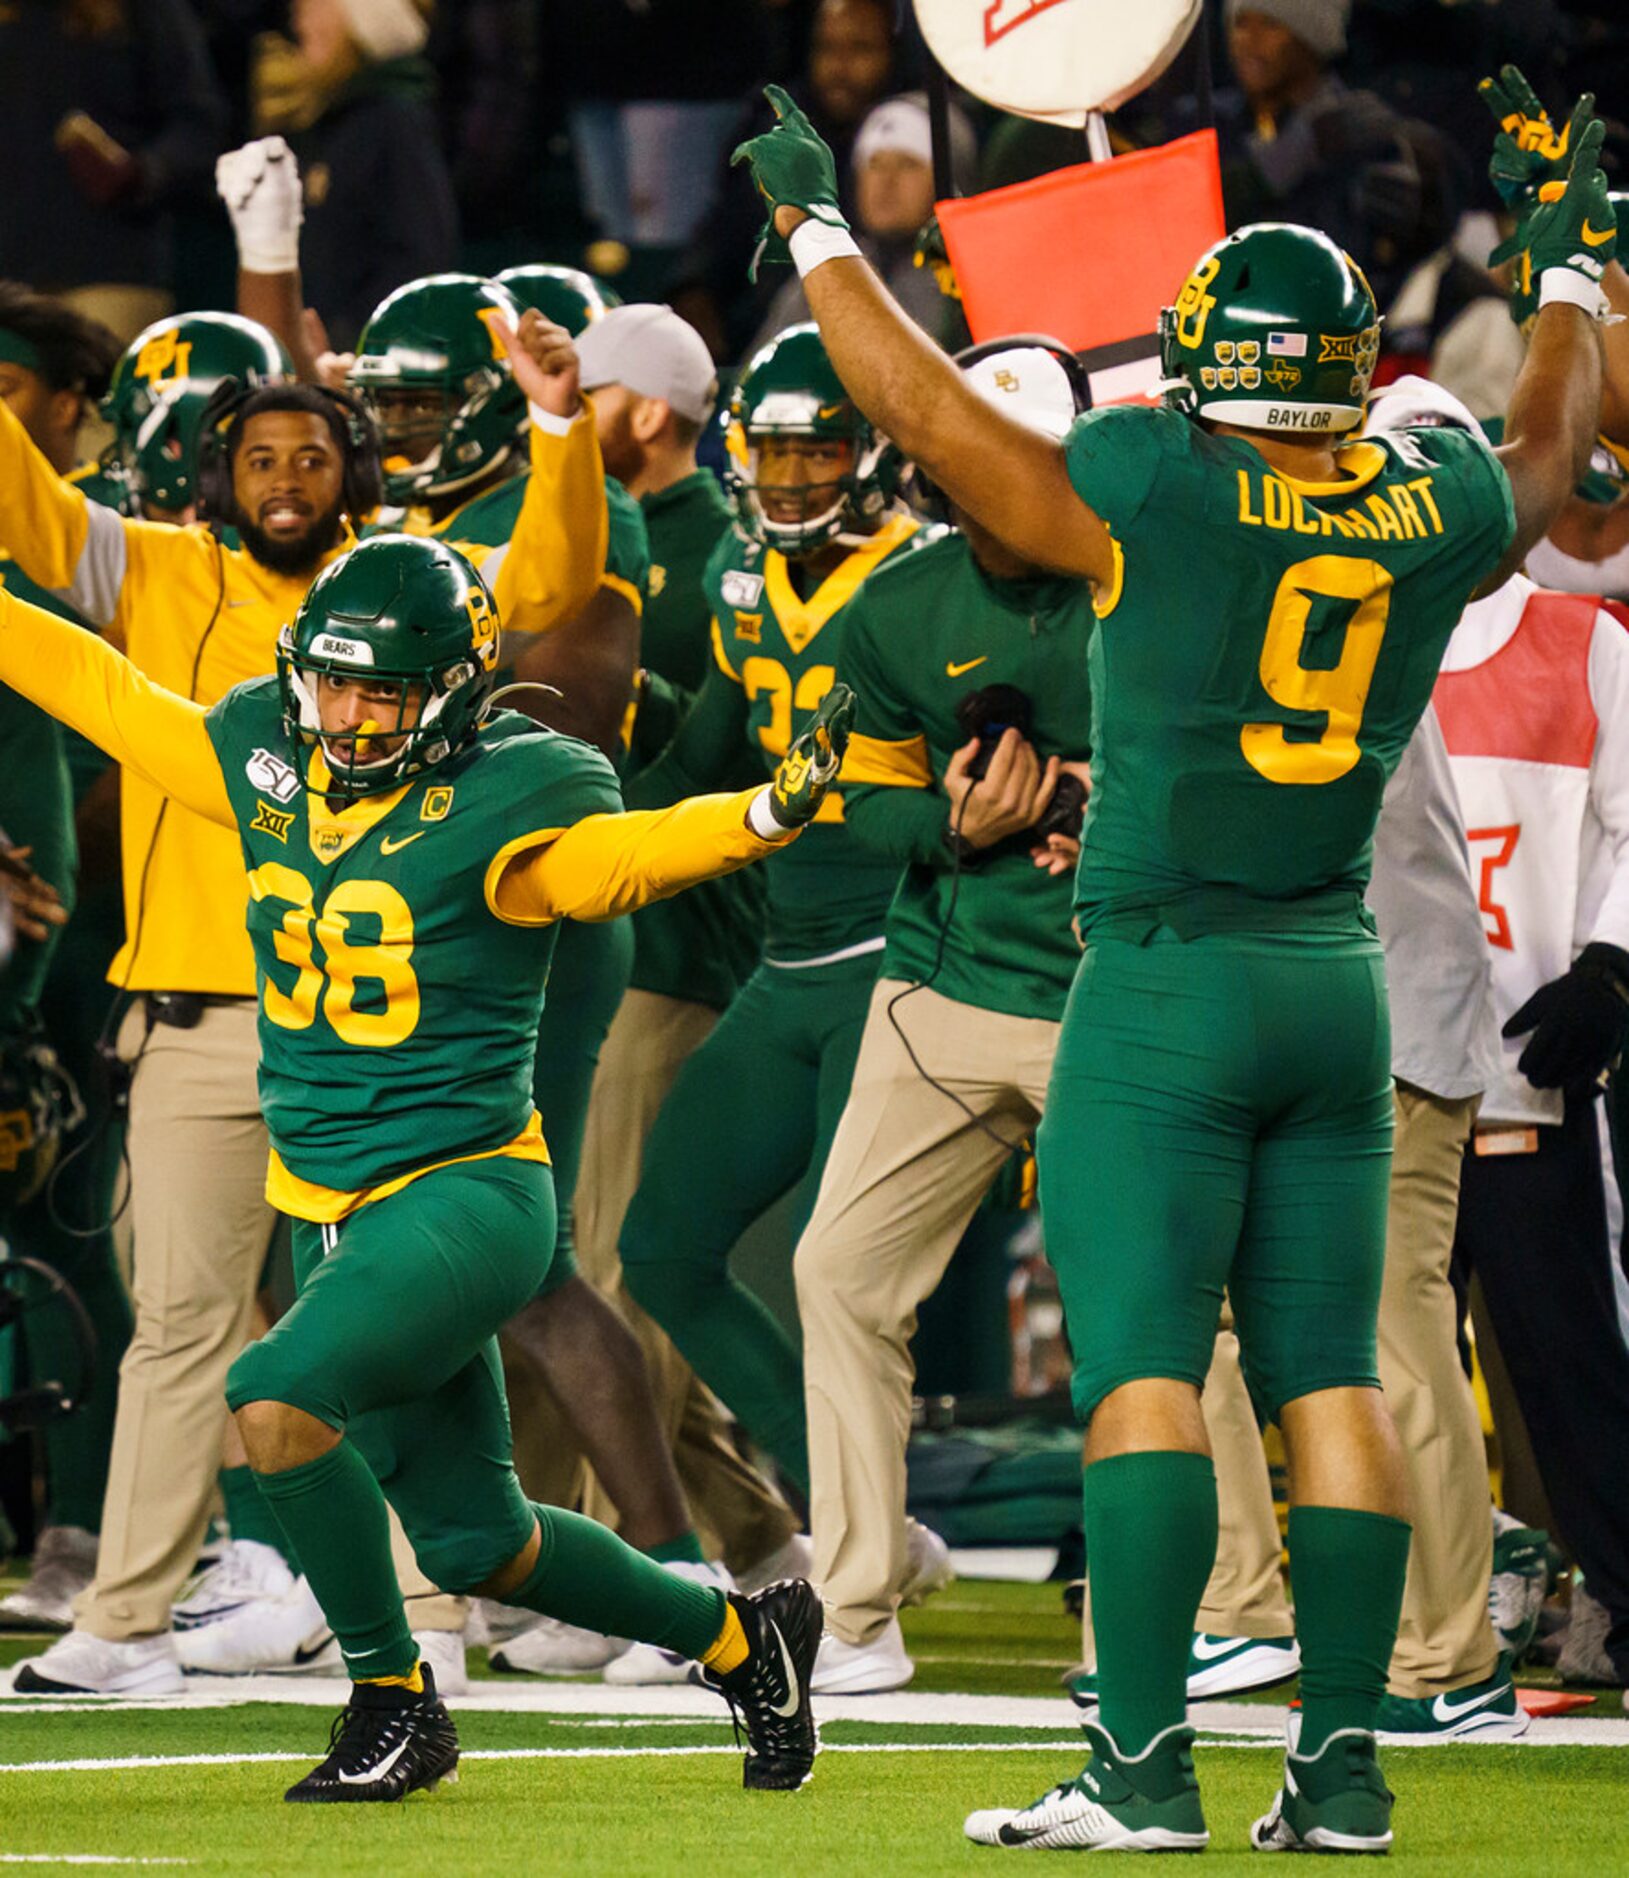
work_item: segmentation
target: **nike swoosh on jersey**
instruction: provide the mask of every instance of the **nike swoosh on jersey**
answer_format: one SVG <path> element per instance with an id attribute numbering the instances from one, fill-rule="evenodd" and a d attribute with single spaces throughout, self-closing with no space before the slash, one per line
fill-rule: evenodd
<path id="1" fill-rule="evenodd" d="M 1509 1685 L 1504 1683 L 1498 1688 L 1482 1694 L 1467 1702 L 1453 1703 L 1450 1699 L 1450 1694 L 1442 1694 L 1433 1699 L 1431 1713 L 1436 1721 L 1445 1724 L 1472 1713 L 1501 1699 Z"/>
<path id="2" fill-rule="evenodd" d="M 948 661 L 946 665 L 947 676 L 954 678 L 962 675 L 987 661 L 988 655 L 980 655 L 979 657 L 963 662 Z"/>
<path id="3" fill-rule="evenodd" d="M 361 1773 L 349 1774 L 343 1771 L 338 1771 L 337 1778 L 342 1784 L 366 1784 L 383 1780 L 390 1772 L 411 1743 L 404 1739 L 376 1766 Z"/>
<path id="4" fill-rule="evenodd" d="M 799 1679 L 784 1638 L 777 1625 L 771 1620 L 770 1627 L 779 1648 L 789 1691 L 786 1701 L 780 1704 L 770 1704 L 772 1712 L 786 1720 L 795 1716 L 800 1705 L 801 1691 Z"/>
<path id="5" fill-rule="evenodd" d="M 410 843 L 420 838 L 425 831 L 421 830 L 400 838 L 381 837 L 381 853 L 387 856 L 393 854 Z"/>

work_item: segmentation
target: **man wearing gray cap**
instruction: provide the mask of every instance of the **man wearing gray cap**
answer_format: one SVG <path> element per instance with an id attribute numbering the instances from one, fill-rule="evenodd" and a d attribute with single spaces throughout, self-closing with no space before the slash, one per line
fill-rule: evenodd
<path id="1" fill-rule="evenodd" d="M 641 1339 L 675 1462 L 708 1551 L 752 1583 L 769 1560 L 771 1578 L 802 1567 L 805 1559 L 784 1552 L 797 1524 L 783 1500 L 739 1457 L 718 1404 L 663 1333 L 622 1289 L 617 1237 L 639 1176 L 642 1145 L 680 1066 L 707 1034 L 758 960 L 762 883 L 734 876 L 643 911 L 633 920 L 636 949 L 630 987 L 602 1048 L 590 1106 L 576 1197 L 578 1252 L 584 1276 L 614 1299 Z M 639 500 L 649 532 L 652 558 L 649 596 L 642 620 L 640 695 L 628 766 L 633 773 L 661 752 L 708 669 L 710 613 L 700 577 L 731 515 L 714 476 L 696 465 L 696 447 L 718 392 L 714 363 L 697 331 L 665 305 L 616 306 L 584 330 L 578 341 L 585 390 L 591 391 L 605 467 Z M 584 1509 L 613 1525 L 616 1511 L 590 1476 Z M 638 1648 L 612 1666 L 618 1680 L 646 1672 L 651 1653 Z M 752 778 L 752 757 L 743 752 L 743 785 Z"/>

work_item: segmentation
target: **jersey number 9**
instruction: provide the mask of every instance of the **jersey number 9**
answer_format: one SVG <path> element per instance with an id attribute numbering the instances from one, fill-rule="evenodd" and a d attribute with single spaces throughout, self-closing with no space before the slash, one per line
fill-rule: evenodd
<path id="1" fill-rule="evenodd" d="M 1242 726 L 1239 739 L 1245 760 L 1266 779 L 1277 784 L 1314 785 L 1335 781 L 1353 769 L 1359 760 L 1358 733 L 1387 623 L 1393 584 L 1391 573 L 1372 560 L 1323 554 L 1297 562 L 1285 571 L 1276 591 L 1259 660 L 1259 678 L 1270 699 L 1288 710 L 1325 715 L 1326 726 L 1317 740 L 1291 741 L 1280 723 L 1253 723 Z M 1309 669 L 1300 663 L 1314 600 L 1321 598 L 1357 603 L 1346 625 L 1338 663 L 1327 669 Z"/>

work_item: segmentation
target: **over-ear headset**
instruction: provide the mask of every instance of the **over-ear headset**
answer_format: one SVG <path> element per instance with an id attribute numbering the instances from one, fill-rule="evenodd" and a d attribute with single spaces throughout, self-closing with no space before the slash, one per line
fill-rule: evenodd
<path id="1" fill-rule="evenodd" d="M 222 380 L 211 396 L 201 417 L 196 446 L 196 489 L 200 517 L 218 531 L 235 523 L 236 509 L 232 475 L 233 442 L 246 405 L 268 387 L 246 385 L 234 378 Z M 307 385 L 302 389 L 327 402 L 338 415 L 346 443 L 342 503 L 353 524 L 358 524 L 380 506 L 384 495 L 378 435 L 372 416 L 356 397 L 345 391 Z"/>

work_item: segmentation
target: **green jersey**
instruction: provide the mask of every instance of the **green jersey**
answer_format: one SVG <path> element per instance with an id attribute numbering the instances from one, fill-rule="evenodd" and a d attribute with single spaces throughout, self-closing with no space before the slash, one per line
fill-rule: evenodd
<path id="1" fill-rule="evenodd" d="M 1072 579 L 995 579 L 982 572 L 964 536 L 953 532 L 891 563 L 869 579 L 845 612 L 837 676 L 856 691 L 858 713 L 844 771 L 848 821 L 857 838 L 906 865 L 887 917 L 883 975 L 923 983 L 962 1003 L 1020 1016 L 1060 1019 L 1081 951 L 1070 927 L 1072 882 L 1036 868 L 1023 844 L 956 871 L 943 841 L 948 805 L 940 783 L 952 755 L 968 741 L 956 713 L 969 693 L 996 685 L 1016 688 L 1031 704 L 1029 737 L 1042 758 L 1089 759 L 1087 650 L 1093 623 L 1088 584 Z"/>
<path id="2" fill-rule="evenodd" d="M 634 723 L 630 769 L 652 760 L 670 738 L 678 716 L 703 683 L 710 665 L 710 607 L 703 581 L 707 562 L 729 524 L 729 510 L 715 477 L 701 469 L 668 488 L 640 499 L 650 540 L 650 587 L 641 630 L 641 660 L 649 675 L 647 696 Z M 631 986 L 652 993 L 724 1009 L 757 962 L 762 942 L 764 887 L 760 869 L 753 868 L 698 885 L 666 901 L 655 902 L 632 915 L 636 947 Z M 758 779 L 753 757 L 743 749 L 733 782 L 744 788 Z"/>
<path id="3" fill-rule="evenodd" d="M 706 567 L 703 582 L 711 612 L 714 667 L 667 753 L 628 787 L 630 805 L 652 806 L 723 785 L 732 778 L 744 747 L 770 775 L 834 681 L 843 613 L 863 580 L 892 555 L 907 551 L 920 530 L 915 520 L 895 516 L 837 566 L 806 599 L 800 597 L 787 559 L 730 528 L 718 543 Z M 845 826 L 842 790 L 833 789 L 798 842 L 764 862 L 766 893 L 765 960 L 798 965 L 880 947 L 886 910 L 898 878 L 898 864 L 869 852 Z"/>
<path id="4" fill-rule="evenodd" d="M 489 909 L 485 889 L 495 856 L 526 831 L 563 827 L 621 806 L 611 767 L 593 748 L 501 710 L 462 753 L 396 790 L 333 811 L 325 798 L 302 791 L 288 761 L 276 680 L 265 677 L 238 685 L 210 710 L 206 722 L 239 827 L 250 884 L 248 922 L 260 990 L 261 1102 L 278 1160 L 297 1180 L 349 1194 L 373 1189 L 403 1173 L 515 1141 L 532 1112 L 532 1070 L 555 929 L 506 924 Z"/>
<path id="5" fill-rule="evenodd" d="M 1162 923 L 1181 934 L 1231 928 L 1269 930 L 1358 917 L 1383 789 L 1429 700 L 1443 651 L 1470 593 L 1497 565 L 1514 533 L 1513 497 L 1498 461 L 1481 441 L 1455 429 L 1422 429 L 1340 447 L 1341 479 L 1320 485 L 1279 474 L 1242 438 L 1216 435 L 1176 412 L 1123 406 L 1086 414 L 1065 440 L 1069 475 L 1079 494 L 1113 533 L 1117 578 L 1095 601 L 1100 621 L 1092 642 L 1094 779 L 1076 897 L 1083 931 L 1107 918 L 1147 931 Z"/>

